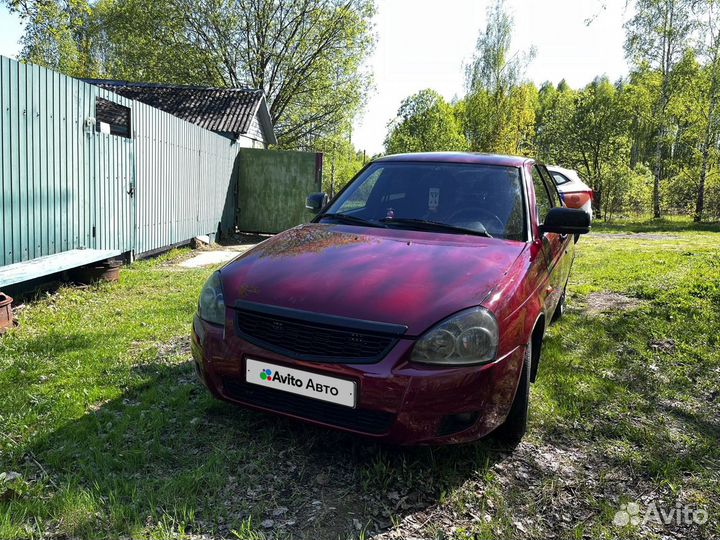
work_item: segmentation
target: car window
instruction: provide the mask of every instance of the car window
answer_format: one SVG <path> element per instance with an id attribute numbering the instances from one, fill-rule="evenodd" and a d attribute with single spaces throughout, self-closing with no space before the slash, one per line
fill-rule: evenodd
<path id="1" fill-rule="evenodd" d="M 382 170 L 378 170 L 371 174 L 358 190 L 356 190 L 346 199 L 341 211 L 348 212 L 365 208 L 367 201 L 378 178 Z"/>
<path id="2" fill-rule="evenodd" d="M 570 181 L 567 177 L 562 174 L 558 172 L 551 172 L 551 174 L 553 178 L 556 185 L 559 186 L 570 182 Z"/>
<path id="3" fill-rule="evenodd" d="M 526 237 L 523 190 L 519 168 L 478 164 L 399 162 L 377 162 L 363 171 L 329 208 L 327 213 L 350 213 L 356 217 L 373 221 L 404 219 L 431 221 L 488 233 L 495 237 L 523 241 Z"/>
<path id="4" fill-rule="evenodd" d="M 554 207 L 553 201 L 550 197 L 543 178 L 537 166 L 533 166 L 531 170 L 532 178 L 534 186 L 537 209 L 537 213 L 538 223 L 543 223 L 549 210 Z"/>
<path id="5" fill-rule="evenodd" d="M 559 201 L 560 198 L 559 193 L 555 184 L 546 168 L 543 166 L 537 166 L 545 182 L 553 207 L 560 206 Z"/>

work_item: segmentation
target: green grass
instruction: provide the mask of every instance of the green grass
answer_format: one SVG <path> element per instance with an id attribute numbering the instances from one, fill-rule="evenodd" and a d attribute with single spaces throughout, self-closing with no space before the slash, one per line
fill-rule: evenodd
<path id="1" fill-rule="evenodd" d="M 531 427 L 525 442 L 509 455 L 486 442 L 453 448 L 399 449 L 243 410 L 212 400 L 196 381 L 189 360 L 187 335 L 199 288 L 211 270 L 183 270 L 168 264 L 182 251 L 123 269 L 120 282 L 84 289 L 64 288 L 31 301 L 20 313 L 21 326 L 0 339 L 0 473 L 14 471 L 22 476 L 8 483 L 0 477 L 0 539 L 52 536 L 87 538 L 180 538 L 203 534 L 232 538 L 367 538 L 377 530 L 394 530 L 403 537 L 454 538 L 544 538 L 552 531 L 559 538 L 659 538 L 672 532 L 695 538 L 720 537 L 720 352 L 720 227 L 673 220 L 596 226 L 603 234 L 582 238 L 569 289 L 571 309 L 547 335 L 538 381 L 532 390 Z M 711 519 L 705 525 L 688 528 L 655 524 L 620 528 L 611 522 L 621 503 L 638 501 L 672 508 L 678 503 L 706 509 Z M 585 307 L 607 291 L 641 300 L 636 308 L 592 315 Z M 648 232 L 650 238 L 610 234 Z"/>
<path id="2" fill-rule="evenodd" d="M 650 233 L 659 231 L 667 233 L 676 232 L 720 232 L 720 222 L 706 222 L 696 223 L 684 216 L 669 216 L 659 219 L 653 219 L 648 216 L 643 217 L 628 217 L 616 219 L 607 223 L 597 219 L 593 222 L 593 229 L 595 232 L 644 233 Z"/>

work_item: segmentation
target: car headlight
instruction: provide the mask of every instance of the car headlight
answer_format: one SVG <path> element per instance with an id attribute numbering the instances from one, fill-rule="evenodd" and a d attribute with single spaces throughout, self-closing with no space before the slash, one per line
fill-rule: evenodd
<path id="1" fill-rule="evenodd" d="M 413 362 L 452 365 L 459 365 L 480 364 L 495 361 L 499 339 L 498 325 L 494 316 L 487 310 L 481 307 L 475 307 L 461 312 L 443 321 L 425 333 L 416 343 L 413 349 L 411 358 Z"/>
<path id="2" fill-rule="evenodd" d="M 219 325 L 224 325 L 225 319 L 225 306 L 220 273 L 217 271 L 212 274 L 203 287 L 200 296 L 198 304 L 198 313 L 201 319 L 207 322 Z"/>

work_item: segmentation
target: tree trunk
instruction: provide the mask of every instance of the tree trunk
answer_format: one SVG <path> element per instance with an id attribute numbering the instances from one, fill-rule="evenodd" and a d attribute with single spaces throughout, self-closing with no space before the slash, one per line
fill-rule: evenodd
<path id="1" fill-rule="evenodd" d="M 662 147 L 661 149 L 662 131 L 659 135 L 656 147 L 655 156 L 655 165 L 653 173 L 654 177 L 653 194 L 653 215 L 655 219 L 661 218 L 660 201 L 660 179 L 662 168 L 661 157 L 662 159 Z"/>
<path id="2" fill-rule="evenodd" d="M 704 208 L 704 196 L 707 173 L 707 168 L 709 152 L 708 144 L 706 143 L 703 148 L 701 170 L 694 218 L 694 222 L 701 222 Z"/>
<path id="3" fill-rule="evenodd" d="M 602 216 L 602 210 L 603 190 L 596 190 L 593 197 L 592 204 L 595 210 L 595 214 L 598 216 Z"/>
<path id="4" fill-rule="evenodd" d="M 711 95 L 708 111 L 706 128 L 702 151 L 702 160 L 700 178 L 698 189 L 694 218 L 694 222 L 701 222 L 704 208 L 704 199 L 710 146 L 713 135 L 713 128 L 715 121 L 715 116 L 717 101 L 717 96 L 716 91 L 718 82 L 717 71 L 714 71 L 710 89 Z M 717 48 L 713 62 L 714 70 L 717 70 Z"/>
<path id="5" fill-rule="evenodd" d="M 660 182 L 659 177 L 657 171 L 654 178 L 653 195 L 653 215 L 655 219 L 659 219 L 661 217 L 660 202 Z"/>

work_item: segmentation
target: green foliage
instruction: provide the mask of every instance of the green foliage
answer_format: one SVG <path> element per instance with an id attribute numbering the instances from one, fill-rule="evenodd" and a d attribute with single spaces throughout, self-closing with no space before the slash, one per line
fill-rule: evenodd
<path id="1" fill-rule="evenodd" d="M 649 213 L 652 207 L 652 198 L 653 178 L 651 170 L 643 164 L 639 164 L 633 169 L 623 164 L 604 173 L 605 177 L 603 181 L 604 193 L 600 210 L 605 221 L 612 219 L 614 215 L 622 212 L 626 214 L 645 215 Z"/>
<path id="2" fill-rule="evenodd" d="M 458 122 L 453 112 L 453 108 L 435 91 L 426 89 L 404 100 L 398 112 L 398 117 L 390 126 L 390 131 L 385 142 L 387 152 L 391 154 L 406 152 L 443 151 L 462 150 L 466 149 L 466 144 Z"/>
<path id="3" fill-rule="evenodd" d="M 492 94 L 501 93 L 506 93 L 521 82 L 526 65 L 535 55 L 534 49 L 524 55 L 512 54 L 511 47 L 512 43 L 513 19 L 505 8 L 504 0 L 497 0 L 487 8 L 487 22 L 485 30 L 480 32 L 472 61 L 466 68 L 466 85 L 470 93 L 479 90 L 484 90 Z"/>
<path id="4" fill-rule="evenodd" d="M 484 89 L 479 89 L 466 96 L 464 103 L 463 125 L 468 136 L 470 149 L 474 151 L 509 154 L 532 155 L 534 148 L 535 113 L 537 97 L 537 90 L 533 84 L 526 83 L 504 91 L 492 93 Z"/>
<path id="5" fill-rule="evenodd" d="M 92 16 L 92 9 L 88 0 L 65 0 L 29 2 L 21 2 L 17 0 L 6 0 L 3 2 L 11 9 L 18 11 L 26 23 L 25 32 L 21 39 L 22 49 L 20 58 L 66 73 L 74 74 L 83 71 L 90 76 L 95 72 L 96 64 L 87 41 L 87 36 L 96 34 L 96 26 Z"/>
<path id="6" fill-rule="evenodd" d="M 488 8 L 486 29 L 479 34 L 473 59 L 466 69 L 466 84 L 468 93 L 463 102 L 461 119 L 470 150 L 477 151 L 516 154 L 532 154 L 537 94 L 535 85 L 522 83 L 524 68 L 534 55 L 532 50 L 524 55 L 511 55 L 511 49 L 513 20 L 505 9 L 503 1 L 499 0 Z"/>
<path id="7" fill-rule="evenodd" d="M 690 42 L 697 25 L 697 20 L 694 9 L 698 3 L 694 0 L 635 0 L 635 15 L 624 25 L 627 31 L 625 48 L 627 56 L 635 66 L 649 66 L 658 74 L 660 81 L 659 90 L 652 104 L 652 140 L 653 154 L 645 157 L 651 162 L 654 174 L 653 212 L 655 217 L 659 218 L 661 214 L 661 202 L 660 197 L 661 183 L 665 176 L 665 162 L 672 152 L 670 132 L 673 126 L 669 125 L 668 110 L 669 103 L 683 87 L 677 75 L 678 66 L 687 52 L 691 50 Z"/>
<path id="8" fill-rule="evenodd" d="M 320 140 L 313 147 L 318 151 L 323 152 L 323 171 L 322 186 L 324 191 L 332 196 L 345 186 L 369 159 L 362 151 L 357 151 L 347 137 L 339 136 L 331 136 Z"/>
<path id="9" fill-rule="evenodd" d="M 539 90 L 536 118 L 536 143 L 537 157 L 549 163 L 575 164 L 576 160 L 569 134 L 573 126 L 573 118 L 575 114 L 577 96 L 577 92 L 572 89 L 562 80 L 557 88 L 548 82 L 544 83 Z"/>

